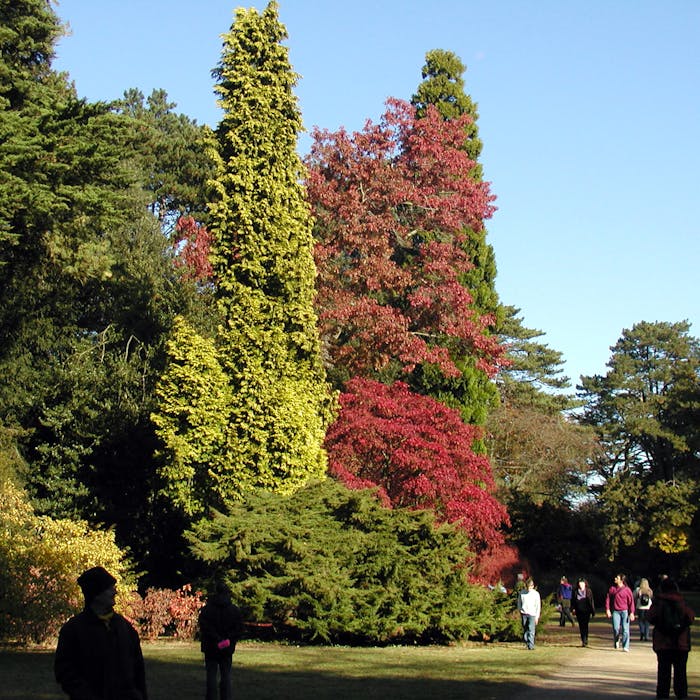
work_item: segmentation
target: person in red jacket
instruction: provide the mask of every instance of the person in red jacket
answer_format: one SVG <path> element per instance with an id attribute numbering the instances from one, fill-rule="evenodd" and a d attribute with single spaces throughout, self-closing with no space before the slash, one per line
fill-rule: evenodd
<path id="1" fill-rule="evenodd" d="M 680 699 L 688 697 L 688 688 L 686 668 L 688 655 L 691 645 L 690 627 L 694 619 L 694 612 L 686 603 L 680 593 L 677 585 L 671 578 L 666 578 L 661 581 L 659 588 L 660 592 L 654 598 L 647 616 L 650 624 L 654 626 L 652 641 L 652 647 L 657 656 L 657 681 L 656 698 L 669 698 L 672 670 L 674 695 Z"/>
<path id="2" fill-rule="evenodd" d="M 617 574 L 614 579 L 614 585 L 609 589 L 605 604 L 606 616 L 612 621 L 615 649 L 621 648 L 626 652 L 630 652 L 630 622 L 634 622 L 635 616 L 634 596 L 631 589 L 627 586 L 625 574 Z"/>

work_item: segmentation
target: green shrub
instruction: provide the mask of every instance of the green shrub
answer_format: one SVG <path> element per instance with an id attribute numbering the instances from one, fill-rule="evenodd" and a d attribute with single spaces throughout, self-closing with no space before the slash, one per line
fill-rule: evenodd
<path id="1" fill-rule="evenodd" d="M 469 544 L 463 532 L 450 525 L 437 525 L 431 512 L 383 508 L 371 491 L 353 491 L 329 479 L 309 486 L 289 496 L 257 491 L 226 514 L 214 513 L 211 518 L 200 522 L 189 535 L 194 555 L 209 565 L 214 575 L 226 577 L 237 602 L 252 622 L 273 622 L 279 634 L 295 641 L 360 644 L 443 642 L 469 638 L 488 639 L 510 634 L 513 602 L 502 595 L 468 582 Z"/>

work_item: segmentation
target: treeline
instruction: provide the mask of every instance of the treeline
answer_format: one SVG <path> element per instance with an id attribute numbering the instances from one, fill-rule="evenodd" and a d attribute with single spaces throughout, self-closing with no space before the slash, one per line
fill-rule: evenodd
<path id="1" fill-rule="evenodd" d="M 485 230 L 495 199 L 481 174 L 477 106 L 464 91 L 464 65 L 451 51 L 430 51 L 411 101 L 391 99 L 381 120 L 356 133 L 317 131 L 304 162 L 296 152 L 301 119 L 277 7 L 237 11 L 213 76 L 223 116 L 214 130 L 175 112 L 164 91 L 129 91 L 112 103 L 88 104 L 50 64 L 62 25 L 45 0 L 3 1 L 0 106 L 0 489 L 2 635 L 12 636 L 11 620 L 36 617 L 36 590 L 57 590 L 57 609 L 40 613 L 54 621 L 78 602 L 74 578 L 83 566 L 109 563 L 126 588 L 174 587 L 226 577 L 251 619 L 272 621 L 291 638 L 365 643 L 499 637 L 510 630 L 510 604 L 484 587 L 522 570 L 600 571 L 612 557 L 689 575 L 697 565 L 692 553 L 697 530 L 698 346 L 685 323 L 643 323 L 622 334 L 606 377 L 583 378 L 579 400 L 569 394 L 560 354 L 539 341 L 543 333 L 524 327 L 518 308 L 502 304 L 495 291 L 496 261 Z"/>

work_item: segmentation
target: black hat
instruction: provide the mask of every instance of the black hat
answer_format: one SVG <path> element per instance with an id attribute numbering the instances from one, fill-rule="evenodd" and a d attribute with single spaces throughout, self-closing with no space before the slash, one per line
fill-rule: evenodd
<path id="1" fill-rule="evenodd" d="M 98 566 L 87 570 L 76 580 L 82 590 L 86 604 L 90 604 L 97 595 L 116 584 L 116 579 L 102 567 Z"/>

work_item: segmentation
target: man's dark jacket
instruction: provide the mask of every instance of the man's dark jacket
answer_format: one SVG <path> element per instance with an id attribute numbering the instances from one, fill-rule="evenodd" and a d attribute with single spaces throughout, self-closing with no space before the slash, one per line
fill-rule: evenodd
<path id="1" fill-rule="evenodd" d="M 233 654 L 236 643 L 242 634 L 244 625 L 242 615 L 238 607 L 233 605 L 228 595 L 224 594 L 217 594 L 209 599 L 207 603 L 200 611 L 199 620 L 201 640 L 201 649 L 206 658 L 215 659 Z M 221 650 L 217 645 L 224 640 L 229 640 L 229 645 Z"/>
<path id="2" fill-rule="evenodd" d="M 144 663 L 138 634 L 127 620 L 115 612 L 107 624 L 88 608 L 65 623 L 60 632 L 54 666 L 56 679 L 71 700 L 147 700 Z"/>

